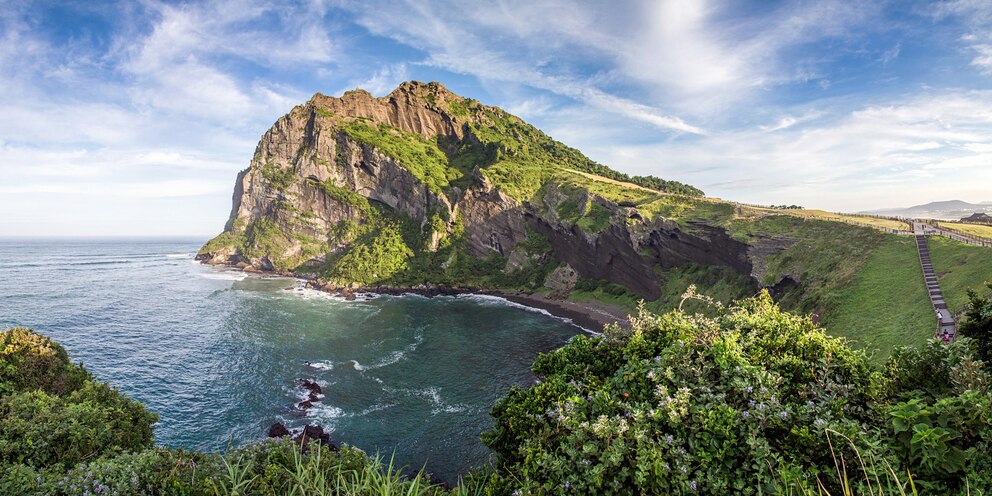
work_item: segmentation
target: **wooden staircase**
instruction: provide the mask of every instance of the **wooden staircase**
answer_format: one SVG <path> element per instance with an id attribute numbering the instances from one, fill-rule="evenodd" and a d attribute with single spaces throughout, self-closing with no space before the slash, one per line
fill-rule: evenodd
<path id="1" fill-rule="evenodd" d="M 948 342 L 956 338 L 956 323 L 948 308 L 941 291 L 933 266 L 925 235 L 918 231 L 915 236 L 921 265 L 927 290 L 934 309 L 937 326 L 935 336 L 939 339 L 946 335 Z"/>

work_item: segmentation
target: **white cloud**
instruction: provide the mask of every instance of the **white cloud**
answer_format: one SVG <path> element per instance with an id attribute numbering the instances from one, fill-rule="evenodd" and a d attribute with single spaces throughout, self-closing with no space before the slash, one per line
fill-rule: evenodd
<path id="1" fill-rule="evenodd" d="M 992 150 L 987 141 L 992 132 L 992 90 L 979 91 L 955 91 L 908 96 L 890 104 L 865 107 L 837 117 L 784 128 L 774 133 L 745 130 L 718 133 L 689 142 L 620 147 L 600 159 L 632 172 L 659 175 L 692 183 L 714 195 L 755 202 L 791 203 L 842 210 L 860 210 L 902 204 L 914 204 L 943 197 L 969 197 L 978 201 L 992 182 Z"/>
<path id="2" fill-rule="evenodd" d="M 259 136 L 279 116 L 306 98 L 279 74 L 274 82 L 258 76 L 318 66 L 334 61 L 335 47 L 318 11 L 303 15 L 302 6 L 268 4 L 241 0 L 222 0 L 184 4 L 162 3 L 152 0 L 125 8 L 114 8 L 122 29 L 101 34 L 114 37 L 109 44 L 87 44 L 85 39 L 56 40 L 31 26 L 31 4 L 18 4 L 16 9 L 0 8 L 0 171 L 5 179 L 0 186 L 0 209 L 10 221 L 0 228 L 0 234 L 41 229 L 73 229 L 60 219 L 103 216 L 103 234 L 146 230 L 146 223 L 136 224 L 143 215 L 149 224 L 183 228 L 172 216 L 189 204 L 213 206 L 200 216 L 186 211 L 187 232 L 211 232 L 223 225 L 235 173 L 246 166 Z M 36 205 L 31 212 L 18 211 L 17 205 Z M 176 203 L 164 208 L 159 203 L 171 200 Z"/>
<path id="3" fill-rule="evenodd" d="M 382 67 L 373 74 L 367 78 L 353 80 L 337 92 L 340 93 L 357 88 L 362 88 L 376 96 L 382 96 L 388 94 L 399 86 L 399 84 L 409 79 L 409 74 L 406 63 L 399 63 L 401 64 L 387 65 Z"/>
<path id="4" fill-rule="evenodd" d="M 972 49 L 978 53 L 971 63 L 973 65 L 980 68 L 983 73 L 987 75 L 992 75 L 992 45 L 988 44 L 976 44 L 971 46 Z"/>
<path id="5" fill-rule="evenodd" d="M 486 81 L 518 83 L 566 96 L 603 111 L 615 112 L 664 129 L 695 134 L 704 133 L 702 129 L 655 107 L 614 95 L 590 84 L 588 76 L 569 76 L 557 71 L 567 69 L 556 65 L 554 71 L 546 69 L 549 64 L 558 64 L 560 56 L 572 51 L 592 54 L 601 58 L 605 51 L 615 50 L 618 40 L 613 33 L 604 32 L 596 14 L 604 13 L 595 8 L 565 2 L 536 5 L 532 2 L 513 1 L 479 5 L 467 10 L 458 4 L 424 6 L 412 3 L 386 6 L 380 2 L 354 2 L 341 4 L 358 15 L 358 22 L 371 32 L 394 39 L 426 51 L 428 55 L 426 64 L 459 73 L 472 75 Z"/>
<path id="6" fill-rule="evenodd" d="M 778 122 L 772 125 L 766 126 L 759 126 L 759 129 L 766 132 L 772 132 L 777 131 L 791 127 L 799 122 L 795 117 L 787 116 L 781 118 Z"/>
<path id="7" fill-rule="evenodd" d="M 933 15 L 937 18 L 956 17 L 962 21 L 966 30 L 959 39 L 975 54 L 970 64 L 979 69 L 984 75 L 992 75 L 992 3 L 984 0 L 953 0 L 938 3 L 933 6 Z"/>

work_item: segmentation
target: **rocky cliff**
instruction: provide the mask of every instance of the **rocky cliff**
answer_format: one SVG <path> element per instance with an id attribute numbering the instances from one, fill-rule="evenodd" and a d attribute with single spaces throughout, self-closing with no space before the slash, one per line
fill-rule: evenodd
<path id="1" fill-rule="evenodd" d="M 206 244 L 197 257 L 207 263 L 233 265 L 250 270 L 274 271 L 310 277 L 326 286 L 413 286 L 426 285 L 538 288 L 545 285 L 563 295 L 579 280 L 613 283 L 649 300 L 658 299 L 666 270 L 690 264 L 724 267 L 752 279 L 755 288 L 762 277 L 761 247 L 734 239 L 723 224 L 735 214 L 731 205 L 702 198 L 698 189 L 657 178 L 631 178 L 594 162 L 506 112 L 451 93 L 439 83 L 407 82 L 385 97 L 376 98 L 360 89 L 336 98 L 318 94 L 279 119 L 261 139 L 249 167 L 237 176 L 231 215 L 223 233 Z"/>

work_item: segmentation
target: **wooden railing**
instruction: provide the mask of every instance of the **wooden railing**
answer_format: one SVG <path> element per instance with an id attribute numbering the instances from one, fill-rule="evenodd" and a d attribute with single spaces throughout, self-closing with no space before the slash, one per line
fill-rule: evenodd
<path id="1" fill-rule="evenodd" d="M 960 231 L 956 229 L 947 227 L 946 224 L 938 224 L 932 221 L 922 220 L 920 222 L 928 226 L 937 231 L 942 235 L 946 237 L 970 244 L 987 247 L 992 247 L 992 239 L 987 238 Z"/>

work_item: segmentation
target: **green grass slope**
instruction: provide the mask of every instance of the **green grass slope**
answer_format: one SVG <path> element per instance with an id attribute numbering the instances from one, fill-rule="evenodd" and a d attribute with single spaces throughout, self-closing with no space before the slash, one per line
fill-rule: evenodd
<path id="1" fill-rule="evenodd" d="M 977 291 L 981 294 L 988 292 L 985 282 L 992 281 L 992 248 L 983 247 L 967 244 L 941 237 L 930 237 L 928 242 L 935 271 L 943 294 L 949 309 L 955 314 L 960 316 L 968 302 L 967 290 L 971 289 Z"/>
<path id="2" fill-rule="evenodd" d="M 874 251 L 864 268 L 855 275 L 850 286 L 841 290 L 823 316 L 823 323 L 831 334 L 848 338 L 856 346 L 875 351 L 875 361 L 879 361 L 898 345 L 920 345 L 932 336 L 935 325 L 935 321 L 923 280 L 914 241 L 910 238 L 897 238 L 893 237 Z"/>

